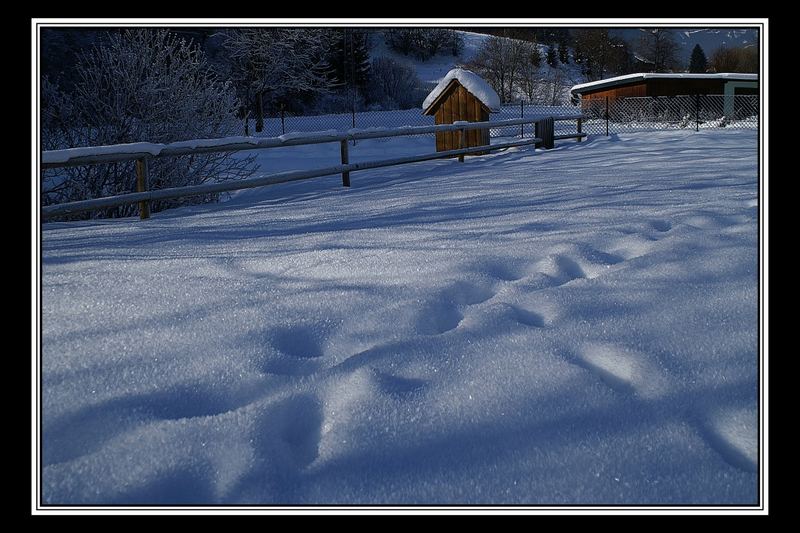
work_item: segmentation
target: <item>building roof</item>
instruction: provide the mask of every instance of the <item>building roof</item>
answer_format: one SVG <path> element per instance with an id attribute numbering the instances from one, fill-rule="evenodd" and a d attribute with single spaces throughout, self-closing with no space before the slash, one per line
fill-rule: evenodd
<path id="1" fill-rule="evenodd" d="M 427 111 L 437 100 L 444 92 L 453 80 L 457 80 L 463 87 L 485 105 L 492 112 L 500 112 L 500 98 L 491 86 L 483 79 L 472 71 L 461 68 L 455 68 L 450 70 L 425 99 L 422 105 L 422 109 Z"/>
<path id="2" fill-rule="evenodd" d="M 624 85 L 647 79 L 720 79 L 736 81 L 758 81 L 758 74 L 734 73 L 635 73 L 576 85 L 571 88 L 570 93 L 573 95 L 616 86 Z"/>

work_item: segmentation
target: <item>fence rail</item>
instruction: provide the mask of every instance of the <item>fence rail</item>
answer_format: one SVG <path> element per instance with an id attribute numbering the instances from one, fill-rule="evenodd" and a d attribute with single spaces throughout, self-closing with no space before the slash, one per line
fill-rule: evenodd
<path id="1" fill-rule="evenodd" d="M 410 126 L 433 126 L 435 118 L 431 115 L 424 115 L 419 107 L 409 109 L 383 110 L 370 111 L 361 109 L 344 112 L 335 112 L 324 114 L 306 114 L 275 109 L 265 115 L 262 132 L 253 133 L 252 118 L 249 130 L 254 136 L 274 137 L 293 132 L 306 132 L 322 130 L 346 130 L 353 128 L 393 127 Z M 534 118 L 540 116 L 570 117 L 580 113 L 580 108 L 573 106 L 552 106 L 542 105 L 522 100 L 502 104 L 499 112 L 491 114 L 489 121 L 494 124 L 490 129 L 490 137 L 520 136 L 520 127 L 502 126 L 506 120 L 520 118 Z"/>
<path id="2" fill-rule="evenodd" d="M 555 140 L 553 122 L 578 120 L 578 132 L 559 138 L 575 138 L 580 141 L 585 134 L 580 132 L 582 115 L 524 118 L 493 122 L 458 122 L 451 125 L 404 127 L 391 129 L 377 128 L 370 130 L 331 131 L 266 138 L 243 137 L 182 142 L 167 144 L 138 143 L 126 145 L 78 148 L 42 152 L 41 168 L 54 168 L 81 165 L 89 165 L 120 161 L 137 161 L 137 192 L 133 193 L 46 206 L 40 210 L 44 219 L 103 208 L 140 203 L 140 219 L 149 218 L 148 201 L 159 200 L 252 188 L 331 175 L 341 174 L 344 187 L 350 185 L 349 173 L 356 171 L 457 156 L 463 162 L 463 155 L 534 144 L 550 148 Z M 171 157 L 201 153 L 228 152 L 335 142 L 341 143 L 341 165 L 312 170 L 292 171 L 234 181 L 147 191 L 147 161 L 152 158 Z M 428 134 L 449 131 L 460 132 L 460 149 L 375 161 L 349 163 L 348 141 Z M 470 148 L 463 148 L 464 131 L 482 129 L 498 126 L 523 126 L 533 123 L 542 136 Z"/>

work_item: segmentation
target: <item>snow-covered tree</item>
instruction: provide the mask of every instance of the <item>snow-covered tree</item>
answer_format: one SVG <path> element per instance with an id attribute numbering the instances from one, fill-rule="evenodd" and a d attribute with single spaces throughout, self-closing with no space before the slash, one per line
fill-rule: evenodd
<path id="1" fill-rule="evenodd" d="M 246 114 L 253 108 L 256 120 L 256 132 L 263 129 L 264 105 L 287 100 L 289 95 L 301 93 L 318 93 L 328 91 L 334 83 L 325 56 L 330 46 L 331 32 L 321 28 L 237 28 L 225 32 L 223 44 L 228 54 L 230 71 L 226 73 L 236 85 L 242 99 L 246 104 Z"/>
<path id="2" fill-rule="evenodd" d="M 81 54 L 75 72 L 75 81 L 68 94 L 47 79 L 42 80 L 41 122 L 43 149 L 50 149 L 147 141 L 161 143 L 199 138 L 221 137 L 237 133 L 236 96 L 230 85 L 219 80 L 207 66 L 202 50 L 165 30 L 131 29 L 109 34 L 106 44 L 98 44 Z M 135 173 L 131 162 L 51 170 L 43 173 L 43 204 L 47 204 L 127 193 L 135 190 Z M 243 177 L 253 173 L 253 159 L 236 157 L 223 153 L 159 159 L 154 159 L 150 166 L 150 184 L 152 188 L 175 187 Z M 214 199 L 214 195 L 204 197 L 153 202 L 153 212 L 174 205 Z M 91 216 L 126 216 L 135 212 L 136 206 L 121 206 Z"/>

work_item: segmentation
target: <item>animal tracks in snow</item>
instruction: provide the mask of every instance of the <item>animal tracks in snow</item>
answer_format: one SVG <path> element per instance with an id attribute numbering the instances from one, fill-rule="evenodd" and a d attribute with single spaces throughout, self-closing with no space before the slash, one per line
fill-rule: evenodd
<path id="1" fill-rule="evenodd" d="M 531 327 L 546 327 L 545 313 L 501 301 L 513 297 L 513 293 L 521 289 L 528 292 L 560 287 L 578 279 L 592 279 L 606 272 L 611 266 L 625 261 L 624 257 L 618 254 L 601 251 L 584 244 L 567 244 L 555 248 L 554 252 L 539 260 L 527 265 L 518 261 L 505 262 L 488 259 L 481 260 L 472 265 L 473 275 L 483 280 L 487 278 L 495 281 L 458 281 L 441 290 L 423 304 L 415 324 L 416 331 L 423 335 L 440 335 L 456 329 L 464 323 L 467 316 L 474 318 L 483 313 L 499 313 L 516 322 Z M 507 308 L 491 310 L 492 306 L 503 304 Z M 490 306 L 481 305 L 491 300 Z"/>
<path id="2" fill-rule="evenodd" d="M 464 318 L 463 310 L 467 307 L 485 302 L 495 296 L 496 292 L 489 287 L 484 285 L 463 281 L 458 281 L 440 292 L 422 308 L 417 321 L 417 329 L 421 334 L 432 335 L 442 334 L 457 328 Z"/>
<path id="3" fill-rule="evenodd" d="M 746 409 L 720 409 L 695 417 L 701 435 L 716 452 L 729 464 L 745 471 L 753 472 L 757 470 L 758 460 L 758 433 L 757 428 L 758 418 L 756 413 Z"/>
<path id="4" fill-rule="evenodd" d="M 662 233 L 670 231 L 672 229 L 672 225 L 669 221 L 665 220 L 653 220 L 649 222 L 649 226 L 656 231 Z"/>
<path id="5" fill-rule="evenodd" d="M 299 394 L 285 399 L 271 406 L 259 417 L 254 427 L 254 436 L 255 446 L 263 462 L 279 470 L 296 472 L 303 469 L 315 460 L 318 454 L 322 428 L 324 419 L 322 406 L 319 400 L 313 394 Z"/>
<path id="6" fill-rule="evenodd" d="M 613 389 L 626 394 L 635 394 L 644 398 L 655 398 L 660 396 L 667 388 L 666 378 L 660 369 L 650 357 L 643 353 L 619 345 L 608 343 L 589 343 L 584 346 L 577 355 L 577 363 L 593 372 L 605 383 Z"/>
<path id="7" fill-rule="evenodd" d="M 325 353 L 325 342 L 327 335 L 327 328 L 325 324 L 302 324 L 294 326 L 282 328 L 269 332 L 266 339 L 269 348 L 260 366 L 262 372 L 283 375 L 306 375 L 315 372 L 323 367 L 323 361 Z"/>
<path id="8" fill-rule="evenodd" d="M 44 431 L 46 444 L 43 449 L 43 460 L 45 465 L 71 460 L 98 450 L 113 438 L 146 423 L 161 421 L 213 416 L 238 409 L 254 401 L 261 393 L 253 383 L 240 387 L 212 387 L 207 384 L 192 384 L 178 385 L 162 390 L 107 400 L 62 417 L 46 425 Z"/>

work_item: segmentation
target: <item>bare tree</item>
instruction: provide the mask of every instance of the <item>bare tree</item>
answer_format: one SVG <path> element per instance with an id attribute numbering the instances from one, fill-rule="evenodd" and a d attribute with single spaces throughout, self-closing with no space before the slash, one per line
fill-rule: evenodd
<path id="1" fill-rule="evenodd" d="M 757 73 L 759 69 L 759 60 L 758 49 L 754 47 L 748 48 L 728 48 L 723 45 L 713 53 L 710 61 L 711 69 L 715 72 L 729 72 L 752 73 Z"/>
<path id="2" fill-rule="evenodd" d="M 531 102 L 543 99 L 542 76 L 540 72 L 541 62 L 541 56 L 537 47 L 533 45 L 528 48 L 527 56 L 523 62 L 519 72 L 517 87 L 525 96 Z"/>
<path id="3" fill-rule="evenodd" d="M 238 28 L 225 32 L 223 46 L 227 50 L 230 62 L 230 72 L 227 73 L 236 85 L 248 109 L 254 106 L 256 118 L 256 132 L 262 131 L 264 100 L 275 101 L 292 92 L 327 92 L 332 84 L 325 56 L 331 37 L 330 31 L 316 28 L 291 29 L 279 28 Z M 247 112 L 245 112 L 246 130 L 247 126 Z"/>
<path id="4" fill-rule="evenodd" d="M 463 38 L 460 33 L 450 29 L 442 28 L 396 28 L 384 32 L 386 43 L 390 48 L 404 55 L 412 55 L 423 62 L 443 50 L 452 55 L 458 55 L 463 49 Z"/>
<path id="5" fill-rule="evenodd" d="M 580 50 L 583 72 L 590 80 L 606 78 L 610 73 L 625 73 L 628 61 L 628 48 L 624 41 L 609 34 L 608 28 L 585 28 L 573 30 L 576 50 Z"/>
<path id="6" fill-rule="evenodd" d="M 69 95 L 45 78 L 42 83 L 41 119 L 43 148 L 50 149 L 147 141 L 158 143 L 233 135 L 236 128 L 236 96 L 230 85 L 219 80 L 208 67 L 201 49 L 164 30 L 135 29 L 112 33 L 106 45 L 96 46 L 82 53 L 76 68 L 76 82 Z M 43 205 L 130 192 L 134 189 L 135 175 L 132 163 L 114 163 L 47 171 L 43 173 Z M 239 158 L 226 154 L 206 154 L 153 160 L 150 168 L 151 186 L 157 188 L 188 185 L 244 177 L 251 174 L 255 167 L 252 158 Z M 201 198 L 153 202 L 153 212 L 180 203 L 214 200 L 214 195 Z M 122 206 L 92 216 L 125 216 L 135 212 L 135 206 Z"/>
<path id="7" fill-rule="evenodd" d="M 564 77 L 561 69 L 554 68 L 550 70 L 547 80 L 549 87 L 549 105 L 554 106 L 564 104 L 564 96 L 565 88 Z"/>
<path id="8" fill-rule="evenodd" d="M 522 76 L 530 76 L 534 55 L 536 61 L 535 65 L 538 69 L 540 58 L 536 45 L 530 42 L 502 37 L 491 37 L 482 43 L 475 57 L 469 66 L 487 80 L 498 93 L 502 101 L 507 101 L 513 98 Z"/>
<path id="9" fill-rule="evenodd" d="M 420 82 L 412 66 L 397 61 L 387 57 L 379 57 L 372 60 L 370 81 L 368 86 L 370 99 L 373 103 L 382 106 L 387 109 L 405 109 L 418 106 L 420 99 L 425 97 L 420 92 Z"/>
<path id="10" fill-rule="evenodd" d="M 638 48 L 639 52 L 646 61 L 651 65 L 654 72 L 671 72 L 677 63 L 676 54 L 677 56 L 678 47 L 670 30 L 657 28 L 644 30 L 645 34 L 641 36 Z"/>

